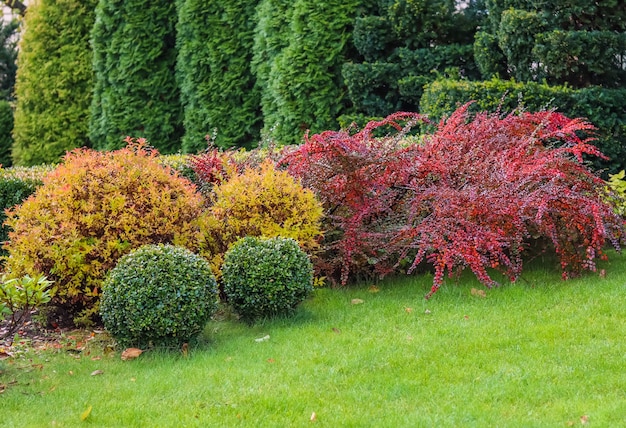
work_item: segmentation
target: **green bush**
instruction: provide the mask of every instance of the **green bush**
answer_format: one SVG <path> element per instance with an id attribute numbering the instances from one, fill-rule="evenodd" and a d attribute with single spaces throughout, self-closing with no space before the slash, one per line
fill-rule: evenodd
<path id="1" fill-rule="evenodd" d="M 5 210 L 20 204 L 27 198 L 36 191 L 37 188 L 43 184 L 43 176 L 49 172 L 51 168 L 46 166 L 28 168 L 18 167 L 7 169 L 0 169 L 0 243 L 4 244 L 8 239 L 9 226 L 4 224 L 6 217 Z M 0 255 L 5 255 L 6 251 L 0 248 Z"/>
<path id="2" fill-rule="evenodd" d="M 610 190 L 608 197 L 609 202 L 613 204 L 616 213 L 625 218 L 626 218 L 626 182 L 625 178 L 626 174 L 622 169 L 619 173 L 610 175 L 607 183 Z"/>
<path id="3" fill-rule="evenodd" d="M 623 106 L 623 101 L 626 97 L 626 88 L 612 89 L 596 86 L 586 88 L 576 89 L 566 86 L 551 86 L 544 83 L 529 82 L 522 83 L 511 80 L 500 80 L 495 78 L 487 81 L 475 82 L 446 79 L 441 79 L 426 85 L 420 104 L 420 111 L 433 119 L 437 120 L 455 110 L 457 106 L 472 100 L 477 102 L 471 107 L 477 110 L 494 112 L 499 108 L 504 114 L 522 106 L 530 112 L 548 108 L 556 108 L 560 112 L 570 117 L 585 117 L 598 128 L 598 140 L 594 143 L 610 160 L 594 159 L 593 167 L 605 173 L 615 173 L 626 168 L 626 111 Z"/>
<path id="4" fill-rule="evenodd" d="M 15 78 L 17 67 L 16 61 L 17 57 L 17 39 L 16 34 L 19 27 L 19 21 L 15 20 L 8 22 L 0 21 L 0 100 L 13 100 L 13 93 L 15 82 Z M 0 118 L 3 116 L 0 113 Z"/>
<path id="5" fill-rule="evenodd" d="M 15 88 L 17 103 L 15 112 L 13 158 L 15 165 L 35 165 L 45 163 L 57 163 L 66 151 L 79 147 L 90 146 L 88 135 L 88 124 L 93 85 L 92 54 L 89 44 L 90 31 L 94 22 L 94 9 L 98 0 L 41 0 L 29 5 L 25 19 L 18 57 L 17 79 Z"/>
<path id="6" fill-rule="evenodd" d="M 319 132 L 337 127 L 336 118 L 346 112 L 349 103 L 346 96 L 346 90 L 341 73 L 342 64 L 355 52 L 351 42 L 351 33 L 359 1 L 355 0 L 342 1 L 338 0 L 326 1 L 296 0 L 293 5 L 288 44 L 275 59 L 269 78 L 268 89 L 272 102 L 276 104 L 275 114 L 265 113 L 265 129 L 271 130 L 268 136 L 281 145 L 300 144 L 305 131 Z"/>
<path id="7" fill-rule="evenodd" d="M 170 0 L 149 1 L 143 0 L 100 0 L 95 11 L 96 20 L 91 33 L 91 41 L 93 52 L 94 87 L 89 126 L 89 133 L 94 149 L 109 150 L 123 147 L 126 136 L 147 138 L 162 154 L 174 153 L 180 149 L 180 139 L 183 134 L 180 95 L 175 75 L 176 57 L 176 3 Z"/>
<path id="8" fill-rule="evenodd" d="M 194 339 L 204 328 L 207 322 L 217 309 L 217 285 L 207 261 L 187 249 L 170 245 L 145 245 L 122 257 L 117 264 L 108 274 L 104 282 L 100 311 L 105 326 L 121 345 L 128 346 L 146 347 L 153 346 L 179 346 Z"/>
<path id="9" fill-rule="evenodd" d="M 226 254 L 223 269 L 224 292 L 229 302 L 242 319 L 250 323 L 268 317 L 291 314 L 313 289 L 313 268 L 308 256 L 293 239 L 279 237 L 266 239 L 254 237 L 246 237 L 234 244 Z"/>
<path id="10" fill-rule="evenodd" d="M 9 102 L 0 100 L 0 165 L 3 167 L 8 167 L 12 165 L 11 150 L 13 142 L 12 133 L 14 124 L 13 111 Z"/>
<path id="11" fill-rule="evenodd" d="M 242 0 L 232 1 L 179 0 L 177 31 L 177 41 L 178 55 L 176 68 L 184 112 L 184 124 L 185 132 L 182 142 L 183 152 L 196 153 L 207 148 L 206 136 L 217 130 L 216 145 L 222 148 L 235 146 L 250 147 L 258 142 L 261 124 L 260 93 L 251 70 L 255 7 L 258 1 Z"/>

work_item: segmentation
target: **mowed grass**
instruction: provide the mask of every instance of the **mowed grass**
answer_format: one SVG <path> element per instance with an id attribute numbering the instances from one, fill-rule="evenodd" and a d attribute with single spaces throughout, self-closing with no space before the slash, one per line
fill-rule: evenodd
<path id="1" fill-rule="evenodd" d="M 148 351 L 135 360 L 122 362 L 119 350 L 107 354 L 102 346 L 91 343 L 80 356 L 65 351 L 27 351 L 1 365 L 0 382 L 8 387 L 0 396 L 0 425 L 10 427 L 227 427 L 240 426 L 263 427 L 553 427 L 582 426 L 609 427 L 626 426 L 626 256 L 611 253 L 610 260 L 601 264 L 607 275 L 592 273 L 564 283 L 553 263 L 534 262 L 517 283 L 486 291 L 486 298 L 470 291 L 484 288 L 469 274 L 447 282 L 429 302 L 422 299 L 433 281 L 430 275 L 389 278 L 377 284 L 369 283 L 341 289 L 318 289 L 292 319 L 278 319 L 251 327 L 231 319 L 209 323 L 200 343 L 185 356 L 179 351 Z"/>

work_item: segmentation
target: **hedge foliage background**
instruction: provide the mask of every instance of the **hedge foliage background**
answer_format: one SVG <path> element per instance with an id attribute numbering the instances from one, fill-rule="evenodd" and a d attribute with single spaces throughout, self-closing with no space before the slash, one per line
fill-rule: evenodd
<path id="1" fill-rule="evenodd" d="M 92 32 L 93 66 L 95 73 L 94 93 L 89 124 L 89 134 L 94 148 L 109 150 L 123 147 L 126 143 L 122 140 L 127 136 L 145 138 L 163 153 L 176 152 L 180 147 L 180 139 L 183 132 L 180 96 L 175 76 L 176 56 L 176 24 L 177 18 L 175 2 L 168 0 L 100 0 L 95 12 L 96 17 Z"/>
<path id="2" fill-rule="evenodd" d="M 89 146 L 88 131 L 89 108 L 93 84 L 92 55 L 89 43 L 89 34 L 93 25 L 96 0 L 40 0 L 30 5 L 23 24 L 24 28 L 19 49 L 15 91 L 17 101 L 14 121 L 12 155 L 14 163 L 20 165 L 32 165 L 57 162 L 66 151 L 78 147 Z"/>
<path id="3" fill-rule="evenodd" d="M 42 0 L 30 6 L 22 37 L 18 77 L 18 106 L 14 132 L 13 157 L 18 165 L 57 161 L 66 149 L 84 145 L 106 150 L 123 146 L 124 136 L 143 137 L 164 153 L 195 153 L 206 148 L 208 138 L 221 148 L 256 146 L 259 142 L 272 140 L 279 145 L 301 143 L 304 131 L 319 132 L 382 117 L 397 111 L 419 111 L 437 116 L 451 113 L 457 104 L 477 99 L 477 106 L 496 107 L 495 99 L 508 98 L 500 108 L 512 108 L 518 93 L 528 109 L 551 106 L 568 115 L 589 117 L 600 129 L 600 146 L 613 160 L 595 166 L 614 172 L 623 167 L 625 120 L 619 100 L 626 85 L 626 10 L 618 0 L 560 0 L 549 2 L 534 0 L 326 0 L 240 0 L 229 2 L 121 0 L 103 0 L 78 3 L 74 0 Z M 93 81 L 87 65 L 92 54 Z M 91 104 L 90 112 L 84 109 L 85 101 Z"/>

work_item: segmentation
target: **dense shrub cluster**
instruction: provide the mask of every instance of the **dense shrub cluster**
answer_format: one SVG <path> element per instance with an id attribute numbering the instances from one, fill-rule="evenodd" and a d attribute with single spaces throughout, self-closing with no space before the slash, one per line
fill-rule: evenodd
<path id="1" fill-rule="evenodd" d="M 244 320 L 250 323 L 267 317 L 291 314 L 313 289 L 313 267 L 308 257 L 295 240 L 278 237 L 267 239 L 252 237 L 246 237 L 234 244 L 226 254 L 223 269 L 224 291 L 229 303 Z"/>
<path id="2" fill-rule="evenodd" d="M 339 233 L 335 240 L 325 242 L 327 253 L 341 260 L 341 281 L 345 283 L 352 267 L 369 263 L 384 273 L 408 260 L 411 270 L 424 260 L 433 265 L 435 274 L 432 293 L 441 285 L 445 273 L 469 267 L 485 285 L 494 285 L 487 269 L 500 269 L 513 281 L 521 274 L 524 252 L 537 240 L 545 240 L 559 258 L 564 278 L 575 275 L 584 269 L 595 270 L 595 259 L 602 256 L 607 239 L 617 247 L 623 231 L 622 221 L 604 201 L 604 183 L 581 163 L 583 154 L 602 156 L 598 150 L 578 134 L 593 132 L 591 124 L 578 119 L 571 120 L 561 114 L 545 111 L 534 113 L 519 112 L 502 117 L 486 113 L 470 116 L 465 105 L 439 124 L 434 134 L 425 136 L 423 144 L 403 147 L 393 139 L 374 140 L 370 137 L 371 129 L 412 115 L 398 115 L 376 123 L 353 135 L 343 132 L 328 132 L 310 137 L 304 145 L 283 160 L 293 174 L 301 178 L 305 185 L 313 188 L 331 211 Z M 336 275 L 336 265 L 331 265 L 330 274 Z"/>
<path id="3" fill-rule="evenodd" d="M 0 164 L 4 167 L 8 167 L 12 165 L 11 150 L 13 142 L 12 133 L 14 123 L 13 110 L 9 102 L 0 99 Z"/>
<path id="4" fill-rule="evenodd" d="M 202 331 L 210 317 L 217 310 L 217 285 L 206 260 L 187 249 L 170 245 L 146 245 L 122 257 L 117 264 L 107 275 L 103 285 L 100 310 L 104 324 L 119 343 L 125 346 L 145 347 L 150 346 L 179 346 L 192 340 Z"/>
<path id="5" fill-rule="evenodd" d="M 318 239 L 321 235 L 320 225 L 322 214 L 322 207 L 312 192 L 304 188 L 291 176 L 286 172 L 276 170 L 271 161 L 267 160 L 258 169 L 249 168 L 214 187 L 207 216 L 203 217 L 204 243 L 212 260 L 212 265 L 217 275 L 225 253 L 232 244 L 241 238 L 248 236 L 272 238 L 278 236 L 295 239 L 304 249 L 311 250 L 316 249 Z"/>
<path id="6" fill-rule="evenodd" d="M 196 222 L 202 210 L 202 198 L 197 194 L 193 185 L 156 161 L 157 153 L 137 143 L 116 151 L 103 153 L 85 149 L 77 149 L 66 155 L 63 163 L 44 178 L 44 184 L 20 206 L 10 212 L 7 225 L 13 229 L 9 234 L 10 240 L 6 247 L 9 253 L 5 266 L 12 276 L 20 276 L 27 273 L 42 272 L 57 284 L 58 291 L 52 303 L 76 322 L 86 322 L 96 313 L 103 278 L 121 256 L 142 245 L 154 243 L 171 243 L 195 249 L 198 241 Z"/>

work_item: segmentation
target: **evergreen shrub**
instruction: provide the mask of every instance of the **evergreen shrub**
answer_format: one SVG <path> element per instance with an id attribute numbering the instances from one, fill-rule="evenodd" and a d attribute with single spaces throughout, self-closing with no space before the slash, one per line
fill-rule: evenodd
<path id="1" fill-rule="evenodd" d="M 163 346 L 179 346 L 195 339 L 217 309 L 217 286 L 209 265 L 206 260 L 187 249 L 170 245 L 157 244 L 143 246 L 122 257 L 117 264 L 107 275 L 104 281 L 100 311 L 104 325 L 121 345 L 138 347 Z"/>
<path id="2" fill-rule="evenodd" d="M 269 317 L 291 314 L 313 289 L 313 268 L 308 256 L 299 246 L 295 240 L 279 237 L 267 239 L 252 237 L 246 237 L 235 243 L 226 254 L 223 269 L 224 292 L 230 304 L 243 320 L 250 323 Z"/>

